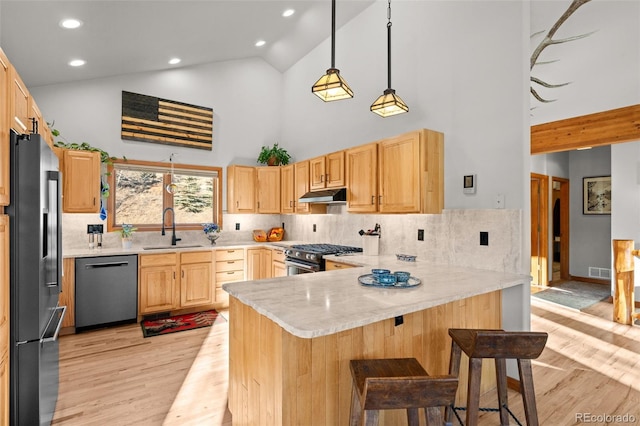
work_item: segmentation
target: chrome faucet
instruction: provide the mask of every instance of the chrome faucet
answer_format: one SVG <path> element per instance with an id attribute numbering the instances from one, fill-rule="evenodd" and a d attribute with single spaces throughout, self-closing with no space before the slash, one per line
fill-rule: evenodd
<path id="1" fill-rule="evenodd" d="M 176 245 L 176 242 L 181 240 L 181 238 L 176 238 L 175 227 L 175 212 L 173 208 L 169 207 L 168 207 L 164 209 L 162 217 L 162 228 L 161 235 L 165 236 L 165 216 L 167 211 L 171 209 L 172 215 L 172 236 L 171 245 Z"/>

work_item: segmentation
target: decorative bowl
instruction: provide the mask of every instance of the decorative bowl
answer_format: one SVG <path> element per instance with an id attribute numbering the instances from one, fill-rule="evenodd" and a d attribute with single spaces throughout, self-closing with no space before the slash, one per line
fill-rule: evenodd
<path id="1" fill-rule="evenodd" d="M 258 229 L 257 230 L 253 230 L 253 237 L 254 241 L 259 242 L 266 242 L 267 240 L 267 234 L 264 230 Z"/>
<path id="2" fill-rule="evenodd" d="M 410 273 L 409 272 L 401 271 L 395 271 L 394 274 L 398 283 L 403 283 L 408 281 L 410 277 Z"/>
<path id="3" fill-rule="evenodd" d="M 377 277 L 384 274 L 390 274 L 390 270 L 386 269 L 372 269 L 371 271 L 374 276 L 374 277 L 378 278 Z"/>
<path id="4" fill-rule="evenodd" d="M 386 273 L 388 274 L 381 274 L 375 277 L 379 284 L 383 285 L 387 285 L 391 286 L 395 284 L 396 282 L 396 276 L 392 274 Z"/>

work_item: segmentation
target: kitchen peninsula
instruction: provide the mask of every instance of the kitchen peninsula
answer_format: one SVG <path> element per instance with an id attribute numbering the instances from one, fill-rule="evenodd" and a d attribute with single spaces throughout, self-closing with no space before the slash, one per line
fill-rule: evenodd
<path id="1" fill-rule="evenodd" d="M 225 284 L 222 288 L 230 294 L 229 408 L 233 415 L 233 424 L 300 425 L 348 424 L 351 395 L 351 379 L 348 363 L 350 359 L 371 358 L 416 357 L 431 375 L 444 374 L 448 371 L 450 341 L 447 332 L 450 327 L 509 328 L 503 318 L 503 312 L 521 311 L 525 300 L 518 296 L 529 284 L 530 276 L 427 263 L 398 261 L 395 256 L 356 256 L 336 257 L 337 261 L 361 266 L 341 270 L 279 278 Z M 358 281 L 359 276 L 370 272 L 370 268 L 385 268 L 394 271 L 406 271 L 423 282 L 420 286 L 409 288 L 382 288 L 362 286 Z M 405 412 L 381 412 L 381 424 L 395 424 Z M 494 386 L 489 380 L 483 383 L 485 390 Z M 482 367 L 491 370 L 492 366 L 486 362 Z M 466 378 L 461 376 L 462 389 Z"/>

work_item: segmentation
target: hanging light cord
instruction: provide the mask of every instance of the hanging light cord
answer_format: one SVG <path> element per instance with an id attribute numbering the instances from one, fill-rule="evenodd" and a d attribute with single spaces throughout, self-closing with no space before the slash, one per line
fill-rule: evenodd
<path id="1" fill-rule="evenodd" d="M 391 89 L 391 29 L 392 25 L 391 20 L 391 2 L 392 1 L 388 0 L 388 22 L 387 27 L 388 61 L 388 89 Z"/>
<path id="2" fill-rule="evenodd" d="M 335 8 L 335 0 L 332 0 L 332 18 L 331 39 L 331 69 L 335 68 L 335 15 L 336 17 Z"/>

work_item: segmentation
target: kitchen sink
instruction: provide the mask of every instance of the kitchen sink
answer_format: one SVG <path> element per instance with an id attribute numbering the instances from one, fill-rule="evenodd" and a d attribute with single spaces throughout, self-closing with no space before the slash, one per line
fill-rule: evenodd
<path id="1" fill-rule="evenodd" d="M 196 248 L 205 247 L 202 245 L 174 245 L 176 246 L 171 245 L 167 245 L 165 246 L 151 246 L 143 247 L 143 250 L 158 250 L 175 249 L 192 248 Z"/>

